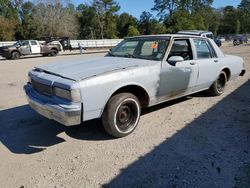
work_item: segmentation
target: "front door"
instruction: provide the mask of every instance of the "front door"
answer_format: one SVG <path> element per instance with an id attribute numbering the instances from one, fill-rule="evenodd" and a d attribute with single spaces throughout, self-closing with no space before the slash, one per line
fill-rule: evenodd
<path id="1" fill-rule="evenodd" d="M 31 52 L 32 54 L 36 54 L 41 53 L 41 49 L 39 43 L 36 41 L 30 41 L 31 43 Z"/>
<path id="2" fill-rule="evenodd" d="M 30 46 L 29 41 L 24 41 L 21 43 L 20 50 L 22 54 L 23 55 L 27 55 L 31 54 L 31 50 Z"/>
<path id="3" fill-rule="evenodd" d="M 167 62 L 163 62 L 162 64 L 162 68 L 160 78 L 160 87 L 158 93 L 158 97 L 159 97 L 161 101 L 167 100 L 172 98 L 176 98 L 183 95 L 190 93 L 193 91 L 197 82 L 198 76 L 198 66 L 196 62 L 193 58 L 193 53 L 191 44 L 189 39 L 174 39 L 170 52 L 167 58 Z M 168 63 L 168 59 L 173 56 L 179 56 L 183 57 L 184 61 L 179 62 L 175 64 Z"/>

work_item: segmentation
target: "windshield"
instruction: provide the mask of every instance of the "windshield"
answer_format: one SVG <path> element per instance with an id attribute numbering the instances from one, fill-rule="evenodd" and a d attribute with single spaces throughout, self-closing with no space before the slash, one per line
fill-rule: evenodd
<path id="1" fill-rule="evenodd" d="M 21 41 L 17 41 L 14 45 L 15 46 L 21 45 Z"/>
<path id="2" fill-rule="evenodd" d="M 162 60 L 166 51 L 167 47 L 169 43 L 169 37 L 157 37 L 159 38 L 154 37 L 150 38 L 149 37 L 145 38 L 138 38 L 126 39 L 123 41 L 111 51 L 108 55 L 109 56 L 121 57 L 130 58 L 134 58 L 152 60 L 158 60 L 156 61 Z"/>

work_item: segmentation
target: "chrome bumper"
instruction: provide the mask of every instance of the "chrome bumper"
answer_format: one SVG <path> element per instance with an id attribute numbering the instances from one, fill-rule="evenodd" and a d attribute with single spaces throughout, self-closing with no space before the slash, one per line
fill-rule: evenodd
<path id="1" fill-rule="evenodd" d="M 32 88 L 30 84 L 28 84 L 24 86 L 24 90 L 26 94 L 28 102 L 32 109 L 33 109 L 40 114 L 45 117 L 49 119 L 52 119 L 58 122 L 67 126 L 69 126 L 76 125 L 81 123 L 81 104 L 73 105 L 62 105 L 50 102 L 43 97 L 36 93 Z"/>

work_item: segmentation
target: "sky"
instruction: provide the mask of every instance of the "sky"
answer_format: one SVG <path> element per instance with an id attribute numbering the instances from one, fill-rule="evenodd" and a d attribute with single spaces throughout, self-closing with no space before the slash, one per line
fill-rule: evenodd
<path id="1" fill-rule="evenodd" d="M 138 18 L 139 18 L 142 12 L 145 11 L 151 11 L 151 7 L 152 9 L 154 5 L 154 0 L 116 0 L 114 1 L 118 2 L 121 8 L 119 12 L 120 13 L 126 12 Z M 213 7 L 217 8 L 222 7 L 229 5 L 235 6 L 236 7 L 239 5 L 241 0 L 214 0 Z M 71 0 L 76 6 L 79 4 L 84 3 L 88 3 L 93 2 L 90 0 Z M 156 15 L 156 12 L 153 12 L 153 15 Z"/>

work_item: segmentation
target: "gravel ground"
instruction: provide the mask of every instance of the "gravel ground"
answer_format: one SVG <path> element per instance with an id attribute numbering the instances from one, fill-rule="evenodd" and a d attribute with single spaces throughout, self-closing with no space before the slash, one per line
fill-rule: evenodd
<path id="1" fill-rule="evenodd" d="M 245 76 L 229 82 L 225 94 L 219 97 L 208 97 L 204 92 L 185 98 L 166 103 L 144 110 L 141 120 L 135 132 L 127 137 L 119 139 L 114 139 L 108 136 L 104 131 L 99 120 L 90 121 L 74 127 L 66 127 L 53 121 L 49 121 L 36 113 L 28 106 L 22 88 L 27 79 L 27 72 L 36 65 L 58 61 L 93 58 L 104 54 L 94 54 L 51 57 L 33 57 L 14 61 L 0 60 L 0 187 L 16 188 L 37 187 L 160 187 L 216 187 L 221 188 L 240 187 L 250 187 L 250 72 L 250 46 L 239 46 L 235 47 L 230 44 L 226 44 L 222 48 L 225 53 L 238 55 L 244 58 L 247 72 Z"/>

